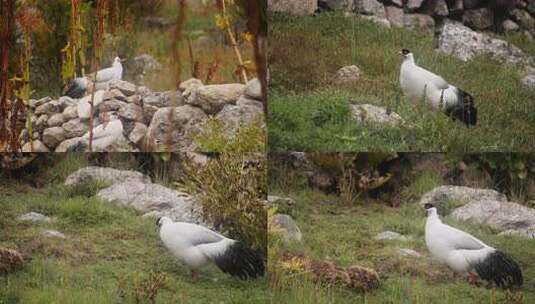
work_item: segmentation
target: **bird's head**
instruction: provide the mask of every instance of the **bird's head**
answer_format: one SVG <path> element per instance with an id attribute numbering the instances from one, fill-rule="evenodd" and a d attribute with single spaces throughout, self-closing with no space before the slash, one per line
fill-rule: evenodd
<path id="1" fill-rule="evenodd" d="M 427 216 L 436 215 L 437 215 L 437 210 L 434 206 L 434 205 L 430 203 L 426 203 L 424 206 L 424 207 L 426 210 Z"/>
<path id="2" fill-rule="evenodd" d="M 163 224 L 170 222 L 171 222 L 173 221 L 169 218 L 164 216 L 160 217 L 158 217 L 156 221 L 156 224 L 158 228 L 161 228 Z"/>
<path id="3" fill-rule="evenodd" d="M 113 65 L 120 65 L 122 61 L 123 62 L 127 60 L 126 59 L 122 59 L 118 56 L 114 58 Z"/>
<path id="4" fill-rule="evenodd" d="M 402 55 L 403 59 L 410 59 L 408 58 L 412 59 L 413 57 L 413 55 L 410 50 L 409 50 L 405 48 L 404 48 L 402 49 L 401 49 L 399 53 Z"/>

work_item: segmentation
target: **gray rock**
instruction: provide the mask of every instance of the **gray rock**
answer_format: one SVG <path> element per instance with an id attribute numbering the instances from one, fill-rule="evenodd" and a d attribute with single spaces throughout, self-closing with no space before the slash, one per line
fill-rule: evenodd
<path id="1" fill-rule="evenodd" d="M 222 110 L 225 105 L 230 104 L 234 104 L 245 91 L 245 85 L 241 84 L 222 84 L 218 85 L 207 85 L 199 87 L 192 91 L 191 95 L 187 98 L 186 103 L 192 105 L 199 107 L 208 114 L 215 114 Z"/>
<path id="2" fill-rule="evenodd" d="M 480 6 L 484 0 L 465 0 L 463 1 L 464 7 L 464 9 L 472 9 L 476 8 Z"/>
<path id="3" fill-rule="evenodd" d="M 325 2 L 329 8 L 333 9 L 349 11 L 353 9 L 353 0 L 327 0 L 323 2 Z M 400 1 L 402 0 L 398 0 L 396 1 Z"/>
<path id="4" fill-rule="evenodd" d="M 173 92 L 174 91 L 167 91 L 165 92 L 157 92 L 151 93 L 143 98 L 143 105 L 146 106 L 146 105 L 155 106 L 159 108 L 173 106 L 179 106 L 184 105 L 184 99 L 181 93 L 177 91 Z"/>
<path id="5" fill-rule="evenodd" d="M 143 141 L 147 133 L 148 127 L 142 123 L 136 122 L 132 131 L 128 134 L 128 138 L 134 145 L 138 146 L 143 143 Z"/>
<path id="6" fill-rule="evenodd" d="M 509 19 L 508 19 L 504 21 L 503 20 L 502 26 L 503 30 L 507 32 L 519 31 L 519 25 L 513 21 Z"/>
<path id="7" fill-rule="evenodd" d="M 119 110 L 118 115 L 123 118 L 127 120 L 139 122 L 143 122 L 144 119 L 143 114 L 143 109 L 139 106 L 135 104 L 129 103 L 127 103 L 122 106 Z"/>
<path id="8" fill-rule="evenodd" d="M 406 1 L 406 6 L 408 10 L 413 11 L 414 11 L 421 7 L 424 0 L 410 0 Z"/>
<path id="9" fill-rule="evenodd" d="M 386 17 L 392 26 L 395 27 L 400 28 L 404 26 L 404 13 L 403 9 L 395 6 L 387 6 L 386 8 L 385 6 Z"/>
<path id="10" fill-rule="evenodd" d="M 237 134 L 239 129 L 243 126 L 247 126 L 257 122 L 261 127 L 264 126 L 263 113 L 262 108 L 255 106 L 248 105 L 242 106 L 228 104 L 214 117 L 223 123 L 223 130 L 227 136 L 231 136 Z"/>
<path id="11" fill-rule="evenodd" d="M 509 234 L 513 233 L 530 238 L 535 238 L 535 210 L 519 204 L 511 202 L 485 199 L 477 199 L 461 207 L 457 208 L 452 212 L 452 216 L 460 220 L 469 221 L 487 225 L 499 231 L 508 231 Z"/>
<path id="12" fill-rule="evenodd" d="M 142 183 L 151 183 L 151 178 L 139 172 L 131 170 L 120 170 L 112 168 L 102 167 L 90 166 L 79 169 L 68 176 L 65 180 L 64 185 L 68 186 L 73 185 L 77 185 L 89 181 L 99 181 L 111 184 L 111 185 L 128 181 Z"/>
<path id="13" fill-rule="evenodd" d="M 445 17 L 449 15 L 449 12 L 447 4 L 445 0 L 435 0 L 433 3 L 432 8 L 432 12 L 430 13 L 434 16 Z"/>
<path id="14" fill-rule="evenodd" d="M 389 20 L 385 18 L 381 18 L 376 16 L 370 15 L 360 15 L 361 18 L 375 23 L 386 28 L 391 28 L 391 25 Z"/>
<path id="15" fill-rule="evenodd" d="M 49 116 L 46 114 L 44 114 L 39 116 L 33 125 L 33 131 L 42 132 L 48 125 Z M 34 115 L 32 118 L 32 122 L 34 121 L 35 117 Z"/>
<path id="16" fill-rule="evenodd" d="M 191 91 L 198 87 L 203 86 L 203 84 L 201 80 L 194 78 L 192 78 L 190 79 L 180 83 L 179 88 L 180 91 L 183 92 L 183 96 L 186 97 L 190 95 Z"/>
<path id="17" fill-rule="evenodd" d="M 390 231 L 384 231 L 374 237 L 375 240 L 380 241 L 389 241 L 393 240 L 400 241 L 407 241 L 408 239 L 407 237 L 400 234 L 396 232 Z"/>
<path id="18" fill-rule="evenodd" d="M 518 48 L 505 41 L 493 38 L 485 34 L 476 32 L 458 22 L 452 21 L 446 21 L 440 31 L 438 42 L 438 50 L 445 53 L 454 55 L 460 59 L 466 61 L 478 55 L 488 55 L 494 59 L 514 64 L 517 63 L 524 63 L 528 61 L 527 56 Z"/>
<path id="19" fill-rule="evenodd" d="M 411 29 L 421 31 L 430 34 L 434 34 L 435 25 L 435 21 L 431 16 L 423 14 L 406 14 L 404 17 L 404 26 Z"/>
<path id="20" fill-rule="evenodd" d="M 55 150 L 55 152 L 83 152 L 87 151 L 88 145 L 88 141 L 80 137 L 76 137 L 69 139 L 65 140 L 58 145 Z"/>
<path id="21" fill-rule="evenodd" d="M 201 109 L 187 105 L 174 108 L 168 107 L 159 109 L 154 115 L 148 129 L 146 141 L 148 149 L 153 152 L 170 151 L 178 152 L 179 151 L 195 151 L 196 145 L 193 141 L 193 137 L 199 133 L 208 117 Z M 168 121 L 171 114 L 173 121 Z M 174 113 L 170 114 L 172 110 Z"/>
<path id="22" fill-rule="evenodd" d="M 53 127 L 62 125 L 65 120 L 62 114 L 60 113 L 55 113 L 48 119 L 47 124 L 49 127 Z"/>
<path id="23" fill-rule="evenodd" d="M 144 105 L 143 107 L 143 111 L 144 123 L 146 124 L 150 124 L 154 116 L 154 115 L 159 109 L 158 107 L 150 105 Z"/>
<path id="24" fill-rule="evenodd" d="M 66 237 L 64 234 L 58 231 L 54 230 L 46 230 L 41 233 L 41 234 L 43 237 L 50 238 L 58 238 L 65 239 Z"/>
<path id="25" fill-rule="evenodd" d="M 419 258 L 423 256 L 418 252 L 412 249 L 404 248 L 398 248 L 398 250 L 397 251 L 400 256 L 408 257 L 412 257 Z"/>
<path id="26" fill-rule="evenodd" d="M 359 68 L 355 65 L 350 65 L 352 66 L 346 66 L 341 68 L 337 71 L 335 76 L 334 78 L 334 82 L 340 84 L 348 83 L 352 83 L 358 81 L 360 78 L 361 72 Z"/>
<path id="27" fill-rule="evenodd" d="M 523 28 L 530 30 L 534 28 L 535 26 L 535 20 L 527 11 L 520 9 L 514 9 L 510 11 L 511 16 L 514 17 L 515 21 Z"/>
<path id="28" fill-rule="evenodd" d="M 89 126 L 87 122 L 82 122 L 79 118 L 75 118 L 63 124 L 63 128 L 65 132 L 65 138 L 70 138 L 79 137 L 88 132 L 89 128 Z"/>
<path id="29" fill-rule="evenodd" d="M 259 80 L 255 78 L 251 80 L 246 84 L 244 95 L 248 97 L 257 100 L 261 100 L 262 98 L 261 84 Z"/>
<path id="30" fill-rule="evenodd" d="M 275 214 L 270 221 L 269 226 L 275 228 L 274 230 L 280 233 L 282 240 L 287 243 L 293 241 L 301 241 L 303 238 L 302 234 L 299 228 L 293 219 L 293 218 L 288 215 L 284 214 Z"/>
<path id="31" fill-rule="evenodd" d="M 126 181 L 128 182 L 117 183 L 105 189 L 101 190 L 97 193 L 97 197 L 102 200 L 120 205 L 132 207 L 144 213 L 150 213 L 146 216 L 170 215 L 174 221 L 199 222 L 201 215 L 201 206 L 193 197 L 188 194 L 181 192 L 156 184 L 133 181 Z"/>
<path id="32" fill-rule="evenodd" d="M 104 101 L 115 100 L 126 102 L 129 100 L 127 98 L 119 89 L 115 88 L 105 92 L 103 99 Z"/>
<path id="33" fill-rule="evenodd" d="M 396 112 L 389 111 L 385 108 L 376 106 L 369 104 L 351 104 L 350 107 L 352 118 L 359 123 L 366 123 L 394 126 L 400 125 L 404 122 L 402 118 Z"/>
<path id="34" fill-rule="evenodd" d="M 356 11 L 361 14 L 368 15 L 374 15 L 381 18 L 386 18 L 385 9 L 382 3 L 379 2 L 375 0 L 355 0 L 354 4 L 355 8 Z"/>
<path id="35" fill-rule="evenodd" d="M 535 90 L 535 74 L 529 74 L 527 75 L 521 79 L 521 85 L 527 89 Z"/>
<path id="36" fill-rule="evenodd" d="M 76 106 L 78 101 L 68 96 L 63 96 L 58 99 L 58 102 L 62 109 L 63 109 L 67 108 L 65 107 Z"/>
<path id="37" fill-rule="evenodd" d="M 48 148 L 42 141 L 38 140 L 33 140 L 33 149 L 31 148 L 32 143 L 28 142 L 24 144 L 22 148 L 22 152 L 38 152 L 43 153 L 50 152 L 50 150 Z"/>
<path id="38" fill-rule="evenodd" d="M 491 27 L 494 23 L 494 14 L 491 9 L 487 8 L 481 8 L 477 9 L 469 10 L 464 11 L 463 18 L 463 22 L 468 26 L 475 29 L 479 30 L 483 30 Z"/>
<path id="39" fill-rule="evenodd" d="M 51 221 L 50 217 L 48 217 L 40 213 L 34 212 L 30 212 L 19 216 L 17 219 L 19 221 L 25 221 L 38 222 L 51 223 Z"/>
<path id="40" fill-rule="evenodd" d="M 106 100 L 102 102 L 102 103 L 98 105 L 98 109 L 99 113 L 110 112 L 114 112 L 119 111 L 122 107 L 126 106 L 126 102 L 121 101 L 114 99 L 110 99 L 112 100 Z"/>
<path id="41" fill-rule="evenodd" d="M 103 90 L 99 90 L 95 92 L 94 96 L 92 95 L 88 95 L 80 99 L 77 105 L 77 107 L 78 117 L 81 119 L 86 120 L 90 118 L 92 114 L 91 111 L 91 100 L 93 103 L 93 115 L 99 105 L 103 100 L 104 95 L 105 91 Z"/>
<path id="42" fill-rule="evenodd" d="M 268 0 L 267 5 L 268 3 L 268 10 L 274 12 L 280 12 L 298 15 L 312 15 L 317 9 L 317 0 Z"/>
<path id="43" fill-rule="evenodd" d="M 51 101 L 52 101 L 52 98 L 47 96 L 47 97 L 42 98 L 38 100 L 30 99 L 29 104 L 32 109 L 34 109 Z"/>
<path id="44" fill-rule="evenodd" d="M 61 127 L 51 127 L 53 128 L 48 128 L 44 130 L 42 138 L 43 142 L 46 146 L 50 148 L 54 148 L 65 139 L 65 133 L 63 128 Z"/>
<path id="45" fill-rule="evenodd" d="M 246 106 L 253 106 L 263 109 L 263 105 L 262 102 L 258 101 L 259 100 L 250 99 L 244 96 L 241 96 L 236 103 L 236 105 L 241 107 Z"/>
<path id="46" fill-rule="evenodd" d="M 70 106 L 65 108 L 62 114 L 63 114 L 64 121 L 68 121 L 74 119 L 78 117 L 77 107 L 75 106 Z"/>
<path id="47" fill-rule="evenodd" d="M 49 115 L 55 113 L 61 113 L 63 109 L 58 101 L 52 100 L 37 107 L 35 110 L 34 114 L 36 115 L 47 114 Z"/>
<path id="48" fill-rule="evenodd" d="M 120 80 L 115 80 L 110 83 L 110 89 L 115 89 L 113 88 L 120 90 L 126 97 L 131 96 L 135 94 L 136 92 L 136 86 L 133 84 L 126 81 Z"/>
<path id="49" fill-rule="evenodd" d="M 296 203 L 292 198 L 287 197 L 283 197 L 271 195 L 268 195 L 267 200 L 267 201 L 270 205 L 274 205 L 287 207 L 291 208 L 295 207 Z"/>
<path id="50" fill-rule="evenodd" d="M 461 186 L 444 185 L 437 187 L 423 195 L 418 204 L 423 207 L 427 203 L 435 205 L 448 201 L 456 201 L 467 202 L 483 200 L 484 201 L 497 201 L 506 202 L 507 200 L 505 195 L 494 190 L 488 189 L 479 189 Z"/>

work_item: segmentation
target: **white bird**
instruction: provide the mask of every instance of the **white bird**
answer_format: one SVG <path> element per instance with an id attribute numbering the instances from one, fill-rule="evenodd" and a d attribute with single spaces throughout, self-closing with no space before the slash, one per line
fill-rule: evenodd
<path id="1" fill-rule="evenodd" d="M 121 62 L 122 60 L 116 56 L 111 67 L 100 70 L 96 73 L 96 80 L 94 73 L 88 76 L 80 77 L 73 79 L 63 94 L 72 98 L 79 98 L 83 97 L 86 93 L 88 89 L 92 89 L 93 82 L 97 82 L 95 84 L 97 90 L 104 90 L 108 89 L 109 83 L 115 80 L 121 80 L 122 78 L 123 68 Z"/>
<path id="2" fill-rule="evenodd" d="M 413 54 L 408 49 L 402 49 L 401 52 L 403 59 L 400 70 L 400 85 L 403 92 L 412 102 L 418 102 L 424 99 L 431 104 L 434 109 L 444 111 L 448 116 L 461 121 L 468 126 L 476 125 L 477 121 L 477 110 L 474 106 L 474 100 L 472 96 L 461 89 L 449 84 L 441 77 L 419 66 L 415 63 Z"/>
<path id="3" fill-rule="evenodd" d="M 523 282 L 523 277 L 519 266 L 513 259 L 502 252 L 494 248 L 487 245 L 473 236 L 462 231 L 442 223 L 438 215 L 437 210 L 432 204 L 424 204 L 427 211 L 427 217 L 425 229 L 425 241 L 428 249 L 433 257 L 453 270 L 458 273 L 468 273 L 471 281 L 476 277 L 471 271 L 475 271 L 483 280 L 496 283 L 495 284 L 500 287 L 522 286 Z"/>
<path id="4" fill-rule="evenodd" d="M 191 268 L 192 279 L 196 279 L 198 275 L 198 269 L 210 262 L 214 263 L 224 272 L 242 279 L 255 278 L 264 275 L 264 264 L 262 256 L 259 252 L 247 247 L 241 242 L 226 237 L 207 228 L 194 224 L 182 222 L 173 222 L 169 217 L 160 217 L 157 221 L 160 237 L 164 244 L 172 253 L 172 254 Z"/>

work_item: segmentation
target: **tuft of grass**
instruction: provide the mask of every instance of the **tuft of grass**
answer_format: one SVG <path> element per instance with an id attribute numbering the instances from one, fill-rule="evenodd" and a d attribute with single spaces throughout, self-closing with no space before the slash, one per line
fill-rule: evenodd
<path id="1" fill-rule="evenodd" d="M 405 29 L 385 29 L 371 22 L 355 17 L 345 17 L 338 13 L 327 13 L 312 17 L 300 17 L 277 14 L 270 15 L 270 51 L 269 60 L 272 78 L 270 90 L 269 137 L 271 151 L 295 150 L 320 151 L 367 151 L 371 150 L 410 151 L 525 151 L 535 148 L 535 114 L 530 110 L 530 101 L 535 97 L 535 93 L 524 88 L 519 84 L 524 71 L 515 67 L 505 66 L 484 57 L 478 57 L 468 62 L 434 51 L 433 37 Z M 414 104 L 402 95 L 398 83 L 400 59 L 397 53 L 400 48 L 409 48 L 415 53 L 417 63 L 443 76 L 450 82 L 472 94 L 476 100 L 479 116 L 478 125 L 474 128 L 467 128 L 462 124 L 419 104 Z M 331 109 L 348 107 L 351 103 L 369 103 L 389 108 L 402 116 L 406 123 L 397 127 L 359 125 L 347 117 L 347 111 Z M 337 85 L 331 80 L 338 69 L 354 63 L 362 69 L 361 79 L 352 85 Z M 516 39 L 525 50 L 533 54 L 535 43 L 523 41 L 514 35 L 506 39 Z"/>

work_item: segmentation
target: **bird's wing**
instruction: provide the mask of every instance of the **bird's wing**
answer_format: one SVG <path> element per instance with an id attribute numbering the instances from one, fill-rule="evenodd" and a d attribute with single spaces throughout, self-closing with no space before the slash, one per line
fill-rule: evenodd
<path id="1" fill-rule="evenodd" d="M 225 239 L 225 237 L 213 231 L 202 226 L 188 223 L 173 223 L 177 229 L 183 238 L 187 240 L 191 245 L 196 246 L 203 244 L 215 243 Z"/>
<path id="2" fill-rule="evenodd" d="M 440 226 L 436 228 L 439 229 L 442 240 L 441 241 L 448 243 L 448 247 L 456 249 L 460 249 L 473 250 L 481 249 L 488 246 L 481 241 L 469 234 L 465 232 L 440 222 Z"/>
<path id="3" fill-rule="evenodd" d="M 99 82 L 105 82 L 110 81 L 114 79 L 116 73 L 114 68 L 112 67 L 104 69 L 100 70 L 99 70 L 96 76 L 96 81 Z"/>
<path id="4" fill-rule="evenodd" d="M 449 85 L 446 80 L 445 80 L 440 76 L 433 73 L 425 69 L 418 66 L 414 67 L 416 68 L 415 72 L 418 76 L 418 78 L 430 83 L 434 85 L 437 89 L 441 90 L 446 89 L 450 86 Z"/>

